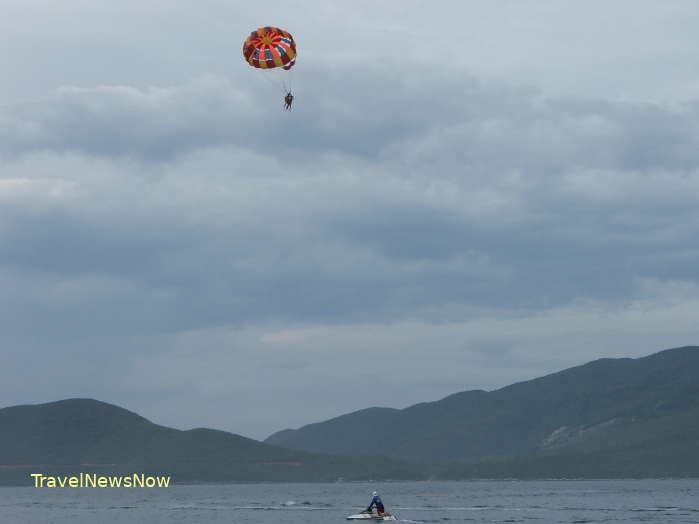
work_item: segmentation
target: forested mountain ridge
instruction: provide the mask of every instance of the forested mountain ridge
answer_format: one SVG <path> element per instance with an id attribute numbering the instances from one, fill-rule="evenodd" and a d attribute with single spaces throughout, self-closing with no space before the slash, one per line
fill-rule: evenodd
<path id="1" fill-rule="evenodd" d="M 297 450 L 346 455 L 371 454 L 424 462 L 474 461 L 596 451 L 611 447 L 637 446 L 654 441 L 658 447 L 671 440 L 674 446 L 696 442 L 699 435 L 693 421 L 699 409 L 699 347 L 690 346 L 663 351 L 643 358 L 602 359 L 493 391 L 463 391 L 434 402 L 421 403 L 404 409 L 369 408 L 295 430 L 287 430 L 271 435 L 265 442 Z"/>

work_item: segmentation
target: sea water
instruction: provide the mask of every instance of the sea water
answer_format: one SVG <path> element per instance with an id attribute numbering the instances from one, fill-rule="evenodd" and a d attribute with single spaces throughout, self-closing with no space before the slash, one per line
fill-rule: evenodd
<path id="1" fill-rule="evenodd" d="M 699 480 L 618 480 L 574 481 L 551 480 L 545 481 L 384 482 L 212 484 L 208 485 L 176 485 L 166 488 L 56 488 L 0 487 L 0 520 L 1 524 L 52 523 L 90 524 L 101 523 L 185 523 L 189 524 L 244 523 L 254 524 L 343 522 L 346 516 L 364 509 L 370 501 L 372 491 L 378 490 L 388 510 L 404 522 L 477 523 L 699 523 Z"/>

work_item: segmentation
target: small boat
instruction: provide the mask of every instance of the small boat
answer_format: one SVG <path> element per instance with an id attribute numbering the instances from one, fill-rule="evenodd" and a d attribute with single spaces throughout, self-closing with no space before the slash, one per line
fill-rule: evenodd
<path id="1" fill-rule="evenodd" d="M 380 515 L 377 513 L 367 512 L 365 511 L 358 514 L 350 515 L 345 519 L 350 520 L 364 520 L 387 521 L 396 521 L 397 519 L 395 516 L 389 513 L 384 513 Z"/>

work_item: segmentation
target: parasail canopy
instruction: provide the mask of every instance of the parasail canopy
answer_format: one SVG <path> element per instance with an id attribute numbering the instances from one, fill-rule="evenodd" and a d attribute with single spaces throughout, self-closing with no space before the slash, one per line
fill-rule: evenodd
<path id="1" fill-rule="evenodd" d="M 287 71 L 295 64 L 296 54 L 296 45 L 291 34 L 281 29 L 269 26 L 259 28 L 251 33 L 246 39 L 243 45 L 243 55 L 245 59 L 251 66 L 262 69 L 282 68 Z"/>

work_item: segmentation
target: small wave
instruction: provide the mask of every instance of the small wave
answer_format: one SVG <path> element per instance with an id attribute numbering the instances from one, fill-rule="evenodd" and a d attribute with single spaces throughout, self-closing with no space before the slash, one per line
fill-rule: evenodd
<path id="1" fill-rule="evenodd" d="M 680 509 L 676 507 L 665 507 L 661 506 L 659 507 L 636 508 L 631 509 L 631 511 L 640 512 L 650 512 L 671 511 L 675 511 Z"/>
<path id="2" fill-rule="evenodd" d="M 233 506 L 228 509 L 238 511 L 325 511 L 332 507 L 330 504 L 317 504 L 302 502 L 304 503 L 297 503 L 291 504 L 285 503 L 275 506 L 253 506 L 249 505 L 245 506 Z"/>
<path id="3" fill-rule="evenodd" d="M 432 512 L 447 511 L 486 511 L 490 510 L 507 511 L 521 511 L 524 509 L 520 507 L 507 507 L 498 505 L 490 506 L 484 505 L 462 506 L 455 506 L 443 507 L 426 505 L 424 506 L 396 506 L 394 510 L 428 511 Z M 540 508 L 540 506 L 534 506 L 534 508 Z"/>
<path id="4" fill-rule="evenodd" d="M 169 507 L 165 508 L 168 510 L 175 511 L 217 511 L 220 509 L 216 507 L 210 507 L 194 504 L 190 504 L 188 505 L 182 505 Z"/>

